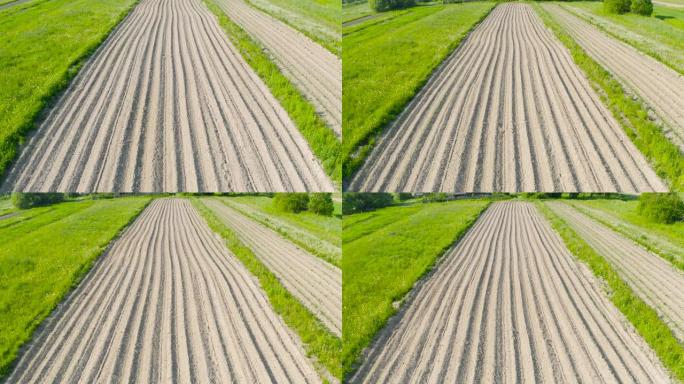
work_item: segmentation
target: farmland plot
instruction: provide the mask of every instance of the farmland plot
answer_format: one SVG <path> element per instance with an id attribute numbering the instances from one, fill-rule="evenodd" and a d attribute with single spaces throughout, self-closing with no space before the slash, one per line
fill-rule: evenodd
<path id="1" fill-rule="evenodd" d="M 613 265 L 620 276 L 634 291 L 641 299 L 655 309 L 662 317 L 680 341 L 684 342 L 684 294 L 684 273 L 660 257 L 650 252 L 628 239 L 618 234 L 575 209 L 560 202 L 547 203 L 551 209 L 564 220 L 599 254 L 605 258 Z"/>
<path id="2" fill-rule="evenodd" d="M 352 378 L 351 382 L 400 382 L 411 380 L 418 382 L 560 382 L 576 380 L 590 382 L 670 382 L 668 375 L 645 343 L 603 293 L 598 282 L 584 265 L 578 263 L 540 213 L 529 203 L 506 202 L 492 204 L 460 242 L 447 253 L 432 275 L 418 286 L 401 311 L 381 333 L 367 354 L 364 362 Z"/>
<path id="3" fill-rule="evenodd" d="M 308 144 L 285 111 L 229 41 L 214 17 L 199 1 L 143 0 L 118 27 L 85 66 L 29 141 L 4 183 L 3 190 L 88 192 L 97 191 L 267 191 L 304 190 L 332 191 L 333 186 Z"/>
<path id="4" fill-rule="evenodd" d="M 270 307 L 268 300 L 256 281 L 222 244 L 187 201 L 175 199 L 155 200 L 100 260 L 83 282 L 47 322 L 17 364 L 16 368 L 9 378 L 10 382 L 43 382 L 56 380 L 90 382 L 119 380 L 123 382 L 227 382 L 231 381 L 254 382 L 320 382 L 311 362 L 306 358 L 299 342 Z"/>
<path id="5" fill-rule="evenodd" d="M 567 51 L 544 26 L 528 4 L 500 4 L 444 63 L 403 113 L 387 130 L 368 159 L 349 184 L 348 191 L 508 191 L 620 191 L 624 192 L 663 191 L 667 188 L 601 102 Z"/>
<path id="6" fill-rule="evenodd" d="M 234 231 L 243 243 L 251 249 L 254 253 L 277 277 L 285 288 L 313 313 L 334 335 L 341 336 L 342 326 L 342 274 L 340 269 L 307 252 L 291 243 L 282 237 L 276 232 L 244 216 L 237 211 L 214 199 L 204 199 L 203 202 L 229 227 Z"/>
<path id="7" fill-rule="evenodd" d="M 630 89 L 645 100 L 665 122 L 668 128 L 665 133 L 684 153 L 684 77 L 662 63 L 640 52 L 635 48 L 610 36 L 556 4 L 543 4 L 544 9 L 550 13 L 569 33 L 588 54 L 623 82 Z"/>
<path id="8" fill-rule="evenodd" d="M 338 137 L 341 137 L 342 93 L 342 64 L 339 58 L 298 31 L 269 15 L 251 7 L 242 0 L 221 0 L 217 2 L 227 15 L 254 37 L 267 49 L 277 65 L 296 85 L 322 115 Z"/>

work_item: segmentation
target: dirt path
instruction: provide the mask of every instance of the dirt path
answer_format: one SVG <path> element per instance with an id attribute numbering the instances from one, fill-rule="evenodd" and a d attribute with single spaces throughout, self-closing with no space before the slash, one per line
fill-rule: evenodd
<path id="1" fill-rule="evenodd" d="M 602 292 L 598 282 L 587 268 L 575 261 L 558 236 L 532 204 L 517 202 L 493 203 L 458 244 L 447 253 L 432 275 L 415 290 L 402 310 L 381 333 L 353 378 L 352 382 L 413 382 L 430 383 L 453 382 L 643 382 L 670 382 L 667 374 L 646 344 Z"/>
<path id="2" fill-rule="evenodd" d="M 25 3 L 34 0 L 17 0 L 15 1 L 1 5 L 0 6 L 0 11 L 1 11 L 8 8 Z"/>
<path id="3" fill-rule="evenodd" d="M 660 62 L 640 52 L 635 48 L 610 36 L 556 4 L 543 4 L 544 9 L 548 11 L 568 32 L 589 55 L 617 77 L 623 83 L 646 101 L 667 124 L 671 128 L 666 131 L 667 136 L 684 151 L 684 77 Z"/>
<path id="4" fill-rule="evenodd" d="M 244 216 L 235 210 L 214 199 L 201 200 L 228 226 L 235 232 L 242 242 L 251 249 L 254 253 L 276 276 L 286 289 L 290 292 L 315 315 L 335 334 L 341 337 L 342 323 L 342 275 L 340 269 L 307 252 L 288 241 L 272 230 Z"/>
<path id="5" fill-rule="evenodd" d="M 544 25 L 528 4 L 506 3 L 496 7 L 492 12 L 442 65 L 394 124 L 389 127 L 348 187 L 349 191 L 445 191 L 449 192 L 534 191 L 611 191 L 634 192 L 657 190 L 662 192 L 666 188 L 599 99 L 565 48 Z"/>
<path id="6" fill-rule="evenodd" d="M 298 339 L 292 334 L 272 308 L 256 280 L 222 244 L 187 201 L 175 199 L 155 200 L 101 259 L 76 290 L 51 316 L 20 359 L 8 382 L 232 382 L 320 382 Z"/>
<path id="7" fill-rule="evenodd" d="M 649 252 L 632 241 L 625 238 L 573 208 L 561 202 L 555 202 L 547 204 L 555 213 L 559 215 L 599 254 L 613 264 L 621 278 L 633 289 L 638 296 L 657 311 L 665 320 L 678 338 L 684 343 L 684 278 L 684 274 L 662 258 Z"/>
<path id="8" fill-rule="evenodd" d="M 1 190 L 90 192 L 99 191 L 276 191 L 333 190 L 333 186 L 306 142 L 285 111 L 232 45 L 210 11 L 198 0 L 142 0 L 95 53 L 41 125 L 12 168 Z"/>
<path id="9" fill-rule="evenodd" d="M 653 1 L 652 3 L 656 5 L 678 8 L 684 8 L 684 4 L 676 4 L 667 2 Z"/>
<path id="10" fill-rule="evenodd" d="M 283 72 L 302 92 L 312 103 L 333 130 L 337 136 L 341 138 L 342 98 L 342 64 L 339 58 L 300 32 L 277 19 L 250 6 L 242 0 L 220 0 L 216 2 L 229 17 L 244 29 L 266 48 L 278 66 Z"/>

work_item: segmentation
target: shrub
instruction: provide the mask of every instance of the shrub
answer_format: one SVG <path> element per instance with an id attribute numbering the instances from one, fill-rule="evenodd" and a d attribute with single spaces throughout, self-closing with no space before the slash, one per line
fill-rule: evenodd
<path id="1" fill-rule="evenodd" d="M 325 216 L 332 216 L 334 208 L 332 197 L 330 193 L 312 193 L 309 197 L 308 205 L 308 209 L 310 212 Z"/>
<path id="2" fill-rule="evenodd" d="M 651 16 L 653 11 L 653 5 L 651 0 L 631 0 L 631 12 L 637 14 L 647 16 Z"/>
<path id="3" fill-rule="evenodd" d="M 645 193 L 640 196 L 637 210 L 639 214 L 654 222 L 661 223 L 670 224 L 677 221 L 681 221 L 684 217 L 684 203 L 676 193 Z"/>
<path id="4" fill-rule="evenodd" d="M 274 196 L 273 201 L 275 208 L 281 211 L 285 212 L 298 213 L 307 210 L 309 201 L 309 197 L 307 193 L 281 193 Z"/>
<path id="5" fill-rule="evenodd" d="M 393 203 L 393 198 L 391 194 L 387 193 L 345 193 L 344 196 L 342 209 L 344 214 L 349 214 L 372 210 L 388 206 Z"/>
<path id="6" fill-rule="evenodd" d="M 606 12 L 616 14 L 622 14 L 626 13 L 630 11 L 631 4 L 630 0 L 604 0 L 604 8 Z"/>
<path id="7" fill-rule="evenodd" d="M 403 201 L 411 199 L 413 196 L 413 194 L 411 193 L 395 193 L 394 196 L 395 200 L 398 201 Z"/>
<path id="8" fill-rule="evenodd" d="M 369 4 L 372 9 L 379 12 L 410 7 L 416 4 L 416 0 L 369 0 Z"/>
<path id="9" fill-rule="evenodd" d="M 19 209 L 26 209 L 34 207 L 41 206 L 49 205 L 60 202 L 64 200 L 64 194 L 60 193 L 24 193 L 16 192 L 12 194 L 12 202 L 15 207 Z"/>

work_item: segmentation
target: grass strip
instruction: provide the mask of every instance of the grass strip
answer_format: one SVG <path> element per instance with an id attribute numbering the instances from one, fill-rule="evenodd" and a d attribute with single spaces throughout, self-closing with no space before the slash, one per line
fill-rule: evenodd
<path id="1" fill-rule="evenodd" d="M 281 315 L 286 324 L 298 334 L 303 342 L 307 353 L 314 356 L 332 375 L 339 378 L 341 374 L 339 359 L 341 348 L 341 340 L 328 331 L 322 323 L 288 291 L 282 285 L 277 278 L 254 254 L 251 250 L 240 241 L 237 235 L 217 218 L 212 211 L 205 206 L 197 197 L 190 198 L 193 205 L 199 212 L 212 230 L 220 235 L 225 241 L 227 247 L 259 281 L 262 288 L 267 295 L 272 306 L 277 313 Z"/>
<path id="2" fill-rule="evenodd" d="M 343 179 L 348 180 L 365 160 L 373 148 L 382 131 L 398 117 L 408 104 L 425 85 L 433 74 L 480 22 L 487 17 L 497 3 L 491 2 L 470 2 L 459 4 L 417 6 L 408 9 L 386 12 L 371 20 L 354 26 L 343 28 L 343 138 L 342 150 L 343 164 Z"/>
<path id="3" fill-rule="evenodd" d="M 607 284 L 606 294 L 614 305 L 620 310 L 654 351 L 666 368 L 680 381 L 684 381 L 684 346 L 677 339 L 665 323 L 658 315 L 655 310 L 642 301 L 622 279 L 607 261 L 599 255 L 565 222 L 542 203 L 536 202 L 537 206 L 561 237 L 567 247 L 576 258 L 588 266 L 596 277 Z"/>
<path id="4" fill-rule="evenodd" d="M 392 224 L 376 227 L 364 220 L 355 221 L 364 224 L 363 236 L 343 245 L 343 317 L 344 321 L 342 365 L 345 375 L 351 373 L 359 362 L 363 351 L 399 309 L 401 303 L 419 280 L 425 277 L 453 245 L 458 242 L 490 204 L 490 200 L 461 200 L 452 202 L 421 204 L 419 213 L 410 207 L 388 207 L 373 212 L 385 211 L 385 213 L 371 219 L 385 222 L 390 215 L 395 218 Z M 357 214 L 344 217 L 364 216 L 372 213 Z M 374 226 L 372 234 L 365 230 Z"/>
<path id="5" fill-rule="evenodd" d="M 684 263 L 670 254 L 665 252 L 661 252 L 658 248 L 652 245 L 642 237 L 636 236 L 632 233 L 621 228 L 595 215 L 583 206 L 577 204 L 571 203 L 572 207 L 591 218 L 593 220 L 605 226 L 627 238 L 637 243 L 649 251 L 659 256 L 684 272 Z"/>
<path id="6" fill-rule="evenodd" d="M 59 97 L 87 60 L 140 0 L 120 0 L 114 1 L 96 0 L 82 4 L 71 4 L 67 1 L 56 0 L 29 3 L 4 10 L 0 15 L 0 60 L 0 105 L 0 181 L 10 164 L 16 157 L 26 134 L 37 127 L 41 114 L 55 104 Z"/>
<path id="7" fill-rule="evenodd" d="M 655 170 L 656 174 L 667 181 L 671 190 L 684 190 L 684 158 L 676 145 L 669 141 L 657 124 L 649 119 L 647 107 L 641 100 L 628 95 L 618 81 L 606 70 L 590 57 L 586 53 L 574 40 L 539 4 L 533 3 L 534 8 L 544 23 L 564 45 L 569 51 L 574 61 L 587 77 L 592 87 L 598 94 L 601 100 L 621 125 L 627 135 L 635 145 L 647 158 Z"/>
<path id="8" fill-rule="evenodd" d="M 29 341 L 37 327 L 80 282 L 108 247 L 143 210 L 151 199 L 146 198 L 126 198 L 97 201 L 85 209 L 48 224 L 37 223 L 30 234 L 3 246 L 0 250 L 0 379 L 8 374 L 21 346 Z M 53 206 L 58 210 L 73 203 L 64 203 Z"/>
<path id="9" fill-rule="evenodd" d="M 333 265 L 339 268 L 340 266 L 340 257 L 335 257 L 312 246 L 306 242 L 298 238 L 293 234 L 286 230 L 278 226 L 274 223 L 268 220 L 252 214 L 241 208 L 239 204 L 232 204 L 228 201 L 224 199 L 218 199 L 219 202 L 237 211 L 244 216 L 265 226 L 276 232 L 286 239 L 307 251 L 313 255 L 320 258 Z M 265 215 L 269 214 L 263 213 Z"/>
<path id="10" fill-rule="evenodd" d="M 312 106 L 300 92 L 280 71 L 267 55 L 264 48 L 235 23 L 211 0 L 202 0 L 208 9 L 214 14 L 230 40 L 251 67 L 265 83 L 271 92 L 280 103 L 309 144 L 312 150 L 321 162 L 324 169 L 330 178 L 338 184 L 341 180 L 341 144 L 331 129 L 325 123 Z"/>

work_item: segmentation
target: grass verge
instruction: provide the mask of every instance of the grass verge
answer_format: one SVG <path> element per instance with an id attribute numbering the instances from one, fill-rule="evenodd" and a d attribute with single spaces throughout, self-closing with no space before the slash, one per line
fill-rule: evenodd
<path id="1" fill-rule="evenodd" d="M 314 108 L 288 79 L 284 76 L 273 62 L 269 59 L 261 45 L 255 41 L 226 15 L 212 0 L 202 0 L 208 9 L 213 13 L 231 41 L 251 67 L 259 76 L 280 103 L 309 144 L 312 150 L 321 162 L 324 169 L 331 179 L 339 184 L 341 180 L 341 160 L 340 155 L 341 145 L 334 133 L 316 112 Z"/>
<path id="2" fill-rule="evenodd" d="M 35 127 L 41 113 L 54 103 L 88 58 L 135 5 L 138 0 L 54 0 L 25 3 L 0 12 L 0 77 L 0 181 L 9 165 L 15 158 L 26 134 Z"/>
<path id="3" fill-rule="evenodd" d="M 599 255 L 560 218 L 542 203 L 536 202 L 537 206 L 561 237 L 568 248 L 575 257 L 588 266 L 596 277 L 607 284 L 607 295 L 612 302 L 625 316 L 654 351 L 666 368 L 680 381 L 684 381 L 684 346 L 676 338 L 668 327 L 659 317 L 655 310 L 642 301 L 620 277 L 608 262 Z"/>
<path id="4" fill-rule="evenodd" d="M 341 340 L 328 331 L 322 323 L 312 314 L 293 296 L 285 289 L 274 274 L 258 260 L 251 250 L 241 242 L 235 233 L 226 226 L 197 198 L 191 198 L 192 204 L 199 212 L 213 231 L 219 234 L 225 241 L 227 247 L 259 281 L 262 288 L 267 295 L 271 304 L 276 312 L 282 317 L 286 324 L 298 334 L 305 346 L 307 353 L 314 356 L 331 374 L 339 378 L 341 374 L 339 359 L 342 344 Z"/>
<path id="5" fill-rule="evenodd" d="M 494 6 L 495 2 L 471 2 L 458 4 L 418 6 L 405 10 L 386 12 L 382 16 L 354 26 L 343 28 L 343 133 L 344 141 L 342 145 L 343 169 L 343 178 L 348 179 L 367 157 L 381 131 L 397 117 L 416 94 L 426 83 L 439 64 L 447 58 L 475 26 L 486 17 Z"/>
<path id="6" fill-rule="evenodd" d="M 417 213 L 414 207 L 390 207 L 371 212 L 346 216 L 342 219 L 352 218 L 357 225 L 364 224 L 364 236 L 355 236 L 351 241 L 343 243 L 343 315 L 344 319 L 342 365 L 345 374 L 351 373 L 364 348 L 368 346 L 376 334 L 397 311 L 396 302 L 402 300 L 420 278 L 429 272 L 442 255 L 461 238 L 489 204 L 487 200 L 462 200 L 445 203 L 420 204 Z M 373 220 L 380 220 L 384 225 L 372 225 Z M 357 217 L 375 215 L 365 221 Z M 390 224 L 385 224 L 390 217 L 394 221 Z"/>
<path id="7" fill-rule="evenodd" d="M 666 180 L 671 190 L 684 190 L 684 157 L 680 153 L 678 147 L 667 139 L 658 125 L 649 119 L 647 109 L 644 103 L 628 95 L 620 84 L 611 74 L 592 59 L 585 52 L 539 4 L 533 3 L 534 8 L 544 23 L 564 45 L 569 51 L 574 61 L 587 77 L 592 87 L 598 94 L 602 102 L 607 106 L 633 143 L 645 156 L 650 162 L 658 176 Z"/>
<path id="8" fill-rule="evenodd" d="M 73 203 L 63 203 L 52 206 L 52 213 L 58 216 L 61 209 L 72 210 L 69 214 L 47 223 L 38 219 L 44 216 L 34 216 L 37 220 L 27 219 L 7 228 L 0 229 L 0 232 L 20 226 L 22 230 L 15 232 L 11 240 L 3 241 L 0 251 L 0 378 L 8 374 L 21 346 L 30 339 L 34 331 L 71 290 L 75 288 L 106 248 L 143 209 L 150 202 L 149 198 L 136 197 Z M 84 208 L 73 210 L 78 204 L 83 204 Z M 31 211 L 20 211 L 20 215 Z"/>

